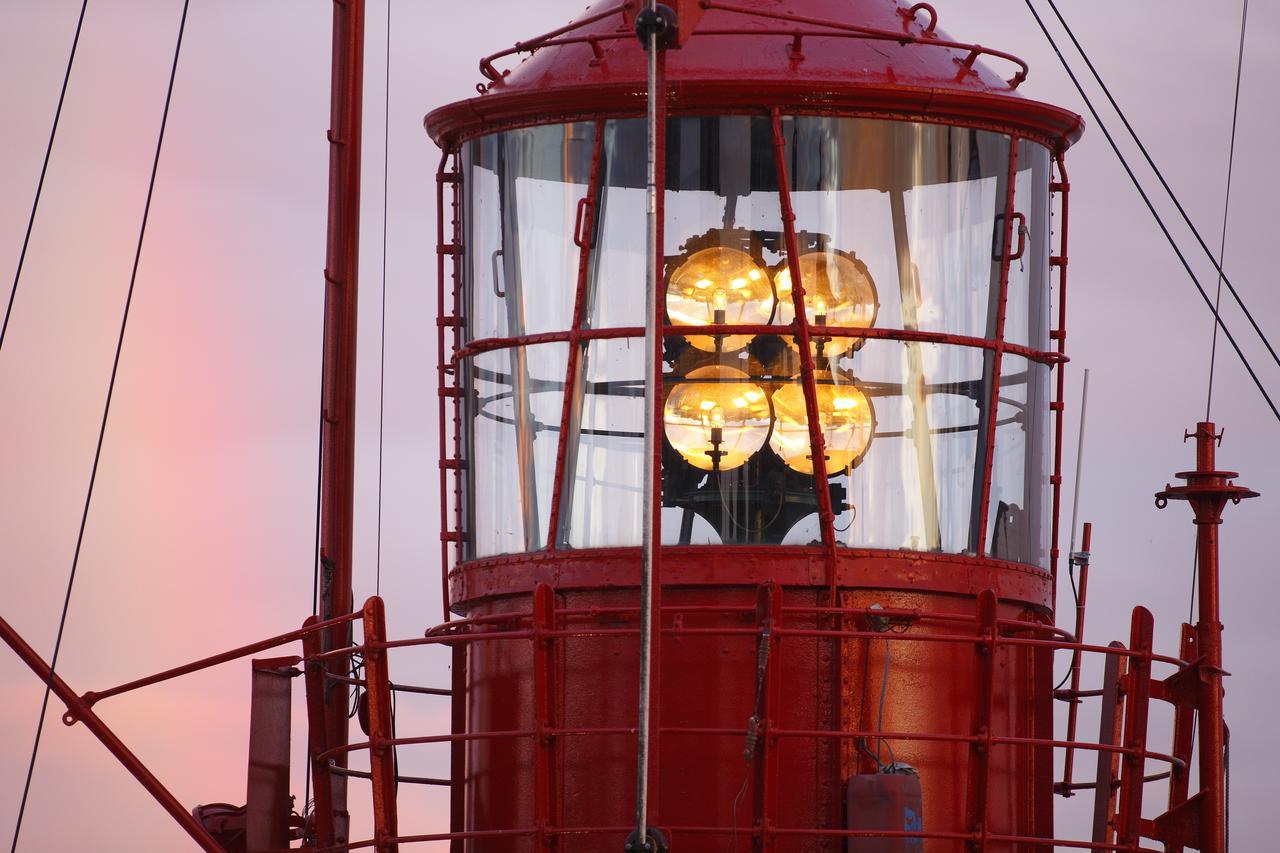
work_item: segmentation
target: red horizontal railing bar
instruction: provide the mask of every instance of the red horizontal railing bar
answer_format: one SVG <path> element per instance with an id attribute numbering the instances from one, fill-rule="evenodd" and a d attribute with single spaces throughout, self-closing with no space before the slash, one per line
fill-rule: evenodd
<path id="1" fill-rule="evenodd" d="M 1000 351 L 1020 356 L 1037 363 L 1053 365 L 1069 361 L 1066 356 L 1055 351 L 1043 351 L 1006 341 L 947 333 L 914 330 L 836 326 L 809 326 L 814 336 L 872 339 L 938 344 Z M 517 336 L 484 338 L 472 341 L 457 351 L 455 362 L 486 352 L 516 347 L 581 340 L 595 340 L 643 337 L 644 327 L 618 327 L 602 329 L 585 329 L 577 331 L 555 331 Z M 665 325 L 661 333 L 667 337 L 694 335 L 785 335 L 797 333 L 793 323 L 784 325 L 744 324 L 711 324 L 695 326 Z"/>
<path id="2" fill-rule="evenodd" d="M 309 634 L 353 621 L 359 617 L 360 613 L 354 613 L 319 622 L 306 627 L 262 641 L 235 649 L 101 691 L 92 691 L 84 694 L 84 700 L 90 704 L 98 701 L 225 663 L 301 639 Z"/>
<path id="3" fill-rule="evenodd" d="M 890 41 L 903 45 L 941 48 L 966 52 L 963 63 L 967 69 L 972 66 L 979 56 L 987 55 L 1007 61 L 1018 67 L 1018 72 L 1006 82 L 1014 90 L 1029 76 L 1029 65 L 1014 54 L 980 45 L 937 38 L 931 32 L 923 38 L 906 31 L 894 31 L 787 13 L 772 13 L 763 10 L 704 0 L 702 8 L 779 21 L 792 26 L 788 29 L 770 30 L 728 28 L 695 30 L 697 36 L 761 36 L 850 38 L 873 41 Z M 627 7 L 624 3 L 488 55 L 480 60 L 481 74 L 493 84 L 502 81 L 506 75 L 494 67 L 493 63 L 504 58 L 549 47 L 585 43 L 591 44 L 633 38 L 630 32 L 583 35 L 568 35 L 576 30 L 618 14 Z M 795 25 L 821 27 L 816 30 L 800 30 Z"/>
<path id="4" fill-rule="evenodd" d="M 838 32 L 861 38 L 895 41 L 903 45 L 931 46 L 965 51 L 969 54 L 964 63 L 965 67 L 972 67 L 978 56 L 986 55 L 1006 60 L 1018 66 L 1019 72 L 1006 83 L 1015 90 L 1029 76 L 1029 65 L 1014 54 L 976 44 L 952 41 L 929 36 L 922 38 L 906 32 L 897 32 L 782 12 L 770 12 L 759 8 L 738 6 L 713 0 L 702 0 L 703 9 L 715 9 L 754 17 L 781 21 L 787 23 L 812 25 L 831 29 L 833 36 Z"/>

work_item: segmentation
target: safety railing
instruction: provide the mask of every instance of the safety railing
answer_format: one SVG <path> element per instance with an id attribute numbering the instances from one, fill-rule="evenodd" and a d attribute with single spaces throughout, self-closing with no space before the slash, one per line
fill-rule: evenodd
<path id="1" fill-rule="evenodd" d="M 705 605 L 663 607 L 663 635 L 770 638 L 775 643 L 790 637 L 839 641 L 859 640 L 972 646 L 985 675 L 976 709 L 990 708 L 992 694 L 999 686 L 993 670 L 997 651 L 1004 648 L 1040 649 L 1105 657 L 1108 683 L 1098 691 L 1057 691 L 1057 698 L 1075 702 L 1092 697 L 1103 697 L 1102 716 L 1113 721 L 1111 742 L 1029 737 L 991 731 L 991 719 L 979 710 L 969 731 L 807 730 L 779 727 L 766 706 L 756 729 L 750 721 L 741 726 L 660 726 L 659 735 L 757 739 L 756 761 L 775 761 L 786 743 L 801 739 L 969 744 L 971 748 L 969 779 L 985 788 L 994 750 L 1023 747 L 1098 754 L 1098 779 L 1089 783 L 1070 783 L 1069 794 L 1093 788 L 1099 799 L 1091 841 L 1002 833 L 992 827 L 981 796 L 972 800 L 969 830 L 888 831 L 778 825 L 770 814 L 755 814 L 750 825 L 660 826 L 671 838 L 733 835 L 769 850 L 781 838 L 911 838 L 963 842 L 981 850 L 997 844 L 1055 844 L 1058 848 L 1115 851 L 1153 851 L 1140 840 L 1152 824 L 1141 822 L 1143 795 L 1148 784 L 1188 773 L 1189 749 L 1166 754 L 1147 747 L 1147 721 L 1152 699 L 1168 699 L 1167 683 L 1190 665 L 1186 660 L 1154 653 L 1152 646 L 1153 619 L 1145 608 L 1134 609 L 1129 646 L 1078 643 L 1070 634 L 1039 622 L 997 618 L 994 594 L 982 594 L 977 615 L 885 608 L 847 608 L 784 604 L 784 590 L 768 584 L 760 588 L 760 607 Z M 317 848 L 326 851 L 367 849 L 390 850 L 406 845 L 498 838 L 532 838 L 539 842 L 559 837 L 599 837 L 602 850 L 626 837 L 629 826 L 563 826 L 544 819 L 527 826 L 468 828 L 456 812 L 449 831 L 399 833 L 393 793 L 377 781 L 394 749 L 433 744 L 451 744 L 456 754 L 474 742 L 527 740 L 535 750 L 551 751 L 564 739 L 636 735 L 635 727 L 552 726 L 542 697 L 535 701 L 533 725 L 506 731 L 468 731 L 457 726 L 450 734 L 395 736 L 371 714 L 369 738 L 313 755 L 318 774 L 342 757 L 368 750 L 373 780 L 373 810 L 378 819 L 376 837 Z M 535 650 L 534 680 L 553 655 L 556 641 L 638 636 L 639 610 L 633 607 L 560 608 L 549 586 L 538 587 L 530 610 L 453 621 L 427 632 L 423 638 L 384 641 L 366 611 L 364 644 L 355 648 L 372 661 L 394 650 L 445 645 L 457 650 L 479 643 L 531 642 Z M 695 613 L 756 618 L 754 626 L 690 627 L 671 623 Z M 369 668 L 365 679 L 357 680 L 372 696 L 389 688 L 384 665 Z M 866 626 L 870 621 L 912 624 L 910 633 L 842 626 L 851 622 Z M 530 790 L 549 785 L 549 762 L 535 762 Z M 1170 678 L 1156 679 L 1151 672 L 1155 665 L 1173 668 Z M 1148 761 L 1165 766 L 1162 772 L 1147 774 Z M 308 656 L 311 664 L 325 660 L 330 652 Z M 455 703 L 463 701 L 455 681 Z"/>

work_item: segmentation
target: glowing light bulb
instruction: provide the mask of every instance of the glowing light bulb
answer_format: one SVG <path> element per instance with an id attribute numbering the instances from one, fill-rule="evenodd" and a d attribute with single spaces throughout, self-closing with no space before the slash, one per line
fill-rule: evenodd
<path id="1" fill-rule="evenodd" d="M 874 432 L 875 416 L 869 399 L 851 378 L 826 371 L 816 371 L 815 378 L 819 425 L 825 447 L 826 471 L 830 475 L 856 464 L 867 451 Z M 798 375 L 792 382 L 778 389 L 773 395 L 775 422 L 770 441 L 771 447 L 790 468 L 804 474 L 814 474 L 809 427 L 802 384 Z"/>
<path id="2" fill-rule="evenodd" d="M 745 464 L 763 445 L 768 437 L 771 417 L 769 402 L 763 390 L 751 381 L 746 372 L 724 365 L 709 365 L 694 370 L 669 394 L 664 407 L 664 432 L 671 445 L 690 464 L 702 470 L 731 470 Z"/>
<path id="3" fill-rule="evenodd" d="M 879 305 L 876 289 L 865 264 L 835 252 L 813 252 L 800 257 L 797 263 L 805 291 L 806 315 L 810 323 L 819 324 L 818 317 L 822 317 L 821 325 L 833 327 L 869 328 L 874 325 Z M 778 296 L 777 323 L 791 323 L 795 315 L 790 266 L 783 268 L 774 279 Z M 837 337 L 822 342 L 822 351 L 825 356 L 836 357 L 861 345 L 863 338 Z M 786 342 L 794 351 L 799 348 L 793 336 L 787 336 Z"/>
<path id="4" fill-rule="evenodd" d="M 667 289 L 666 305 L 671 324 L 679 326 L 703 326 L 717 322 L 717 312 L 722 312 L 720 322 L 754 325 L 767 324 L 773 311 L 774 297 L 767 277 L 749 254 L 733 248 L 715 247 L 695 252 L 671 274 Z M 720 347 L 727 351 L 738 350 L 750 343 L 754 335 L 729 335 L 720 337 Z M 687 339 L 691 345 L 703 351 L 712 352 L 717 350 L 716 336 L 691 334 Z"/>

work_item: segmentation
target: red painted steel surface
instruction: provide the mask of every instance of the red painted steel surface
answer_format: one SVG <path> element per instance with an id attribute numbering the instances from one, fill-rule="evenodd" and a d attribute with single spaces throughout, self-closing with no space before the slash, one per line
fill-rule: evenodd
<path id="1" fill-rule="evenodd" d="M 1026 72 L 1021 60 L 996 54 L 975 55 L 976 46 L 951 43 L 925 12 L 910 17 L 895 3 L 884 0 L 740 0 L 734 3 L 710 3 L 687 45 L 670 53 L 667 71 L 670 113 L 729 112 L 775 108 L 785 112 L 824 112 L 881 114 L 978 126 L 997 125 L 1043 140 L 1075 141 L 1083 129 L 1080 118 L 1069 111 L 1018 96 L 1009 82 Z M 586 12 L 567 31 L 521 44 L 539 50 L 504 76 L 490 70 L 483 95 L 435 110 L 426 119 L 432 137 L 449 148 L 461 138 L 509 124 L 532 124 L 645 112 L 645 57 L 629 26 L 639 0 L 604 0 Z"/>

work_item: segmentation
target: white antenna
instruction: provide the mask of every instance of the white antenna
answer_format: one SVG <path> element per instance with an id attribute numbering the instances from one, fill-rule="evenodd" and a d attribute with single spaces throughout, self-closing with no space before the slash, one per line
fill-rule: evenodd
<path id="1" fill-rule="evenodd" d="M 1086 368 L 1083 372 L 1083 386 L 1078 438 L 1077 457 L 1074 484 L 1074 491 L 1068 559 L 1073 561 L 1075 556 L 1077 524 L 1081 484 L 1082 465 L 1084 452 L 1084 445 L 1090 370 Z"/>

